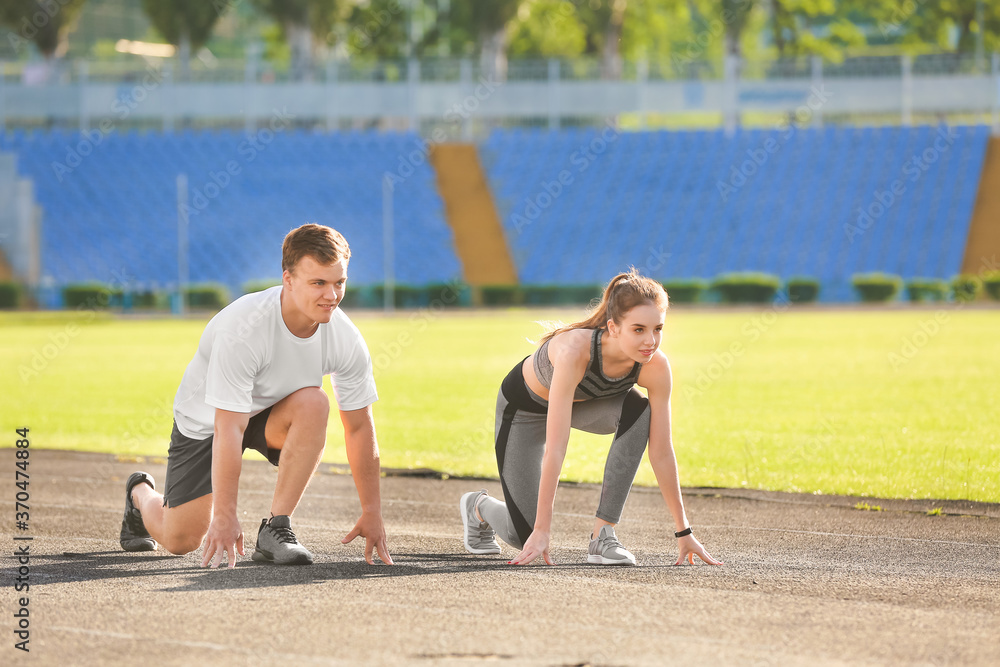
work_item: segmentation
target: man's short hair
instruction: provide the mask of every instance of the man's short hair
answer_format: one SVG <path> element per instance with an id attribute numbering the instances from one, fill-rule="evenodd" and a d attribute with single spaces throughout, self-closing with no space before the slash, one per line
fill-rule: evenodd
<path id="1" fill-rule="evenodd" d="M 289 232 L 284 239 L 282 249 L 282 269 L 292 272 L 299 261 L 306 256 L 312 257 L 315 261 L 322 265 L 329 265 L 342 260 L 350 260 L 350 249 L 346 240 L 338 231 L 326 226 L 310 223 L 301 226 Z"/>

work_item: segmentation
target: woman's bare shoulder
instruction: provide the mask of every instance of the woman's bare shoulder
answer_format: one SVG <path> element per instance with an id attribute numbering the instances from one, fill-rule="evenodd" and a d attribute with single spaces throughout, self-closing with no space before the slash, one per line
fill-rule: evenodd
<path id="1" fill-rule="evenodd" d="M 590 357 L 591 340 L 593 335 L 593 329 L 573 329 L 558 334 L 551 339 L 549 345 L 549 356 L 553 363 L 562 362 L 587 362 Z"/>
<path id="2" fill-rule="evenodd" d="M 636 383 L 645 388 L 649 388 L 654 385 L 664 385 L 668 386 L 672 383 L 671 374 L 671 368 L 666 354 L 661 350 L 657 350 L 651 359 L 643 365 Z"/>

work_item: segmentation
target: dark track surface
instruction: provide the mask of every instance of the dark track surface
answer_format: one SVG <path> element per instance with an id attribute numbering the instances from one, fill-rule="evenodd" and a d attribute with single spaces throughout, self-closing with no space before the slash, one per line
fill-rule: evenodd
<path id="1" fill-rule="evenodd" d="M 516 568 L 505 563 L 516 551 L 506 547 L 503 557 L 471 556 L 463 551 L 457 501 L 463 492 L 483 487 L 500 496 L 499 483 L 389 476 L 383 480 L 383 505 L 395 567 L 366 565 L 361 558 L 362 544 L 340 545 L 359 512 L 351 478 L 323 464 L 292 521 L 298 537 L 318 556 L 313 566 L 284 568 L 249 561 L 258 522 L 268 511 L 275 475 L 268 463 L 246 460 L 241 480 L 240 508 L 249 554 L 234 570 L 205 571 L 197 555 L 124 554 L 117 543 L 126 476 L 135 469 L 147 469 L 162 485 L 163 461 L 120 461 L 107 455 L 31 450 L 30 655 L 14 649 L 12 615 L 18 609 L 10 557 L 4 559 L 3 636 L 0 664 L 244 664 L 591 665 L 676 664 L 827 665 L 853 664 L 1000 665 L 1000 506 L 955 502 L 867 501 L 885 508 L 880 512 L 856 510 L 858 499 L 730 490 L 685 489 L 686 509 L 700 539 L 726 566 L 673 567 L 677 548 L 664 504 L 656 489 L 634 489 L 617 533 L 641 564 L 633 568 L 605 568 L 585 565 L 587 540 L 599 492 L 595 486 L 560 486 L 553 538 L 556 566 Z M 15 488 L 11 479 L 0 499 L 7 524 L 13 526 Z M 943 507 L 945 516 L 926 516 L 932 507 Z M 13 548 L 12 528 L 5 530 L 9 555 Z"/>

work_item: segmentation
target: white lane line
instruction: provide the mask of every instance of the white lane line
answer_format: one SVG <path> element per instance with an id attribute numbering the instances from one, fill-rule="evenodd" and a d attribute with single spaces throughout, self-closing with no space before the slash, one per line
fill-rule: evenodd
<path id="1" fill-rule="evenodd" d="M 262 652 L 236 645 L 220 644 L 208 642 L 176 640 L 150 636 L 141 636 L 122 633 L 63 626 L 50 626 L 46 629 L 62 632 L 67 632 L 88 635 L 108 639 L 113 639 L 142 642 L 148 642 L 178 646 L 188 648 L 203 649 L 256 656 L 260 656 Z M 321 664 L 346 664 L 345 662 L 331 659 L 307 655 L 301 655 L 282 652 L 280 657 Z"/>

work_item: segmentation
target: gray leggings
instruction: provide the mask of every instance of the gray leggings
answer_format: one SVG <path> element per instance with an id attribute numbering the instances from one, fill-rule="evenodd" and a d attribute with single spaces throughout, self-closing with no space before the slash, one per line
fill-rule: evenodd
<path id="1" fill-rule="evenodd" d="M 533 529 L 538 503 L 538 493 L 546 433 L 547 403 L 527 389 L 519 363 L 504 380 L 497 399 L 495 431 L 497 460 L 505 501 L 486 496 L 479 504 L 480 515 L 497 533 L 499 537 L 510 545 L 521 548 Z M 648 399 L 634 387 L 627 392 L 616 396 L 573 403 L 571 426 L 579 430 L 600 434 L 615 434 L 605 466 L 601 496 L 596 516 L 611 523 L 618 523 L 649 438 L 650 413 Z"/>

